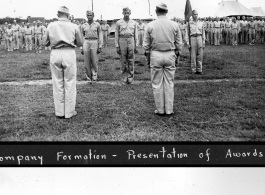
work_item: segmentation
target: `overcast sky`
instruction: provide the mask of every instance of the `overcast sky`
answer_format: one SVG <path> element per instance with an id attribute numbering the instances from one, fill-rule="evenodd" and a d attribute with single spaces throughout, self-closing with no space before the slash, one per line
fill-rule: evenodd
<path id="1" fill-rule="evenodd" d="M 0 17 L 17 17 L 21 16 L 25 19 L 27 16 L 38 17 L 45 17 L 46 19 L 57 18 L 56 14 L 59 7 L 63 5 L 67 6 L 70 10 L 71 14 L 76 18 L 86 18 L 85 13 L 87 9 L 92 9 L 91 4 L 92 0 L 1 0 L 0 11 Z M 117 19 L 122 17 L 122 7 L 129 6 L 132 10 L 132 18 L 141 18 L 149 16 L 149 11 L 148 0 L 94 0 L 94 5 L 95 19 L 104 19 Z M 212 15 L 221 0 L 190 0 L 193 9 L 199 10 L 199 15 L 204 16 Z M 186 0 L 150 0 L 150 5 L 151 15 L 155 18 L 155 6 L 160 2 L 166 3 L 169 9 L 169 13 L 172 12 L 177 12 L 183 14 Z M 261 7 L 265 9 L 265 0 L 238 0 L 248 8 L 253 7 Z"/>
<path id="2" fill-rule="evenodd" d="M 146 195 L 202 195 L 260 195 L 264 194 L 265 188 L 265 168 L 0 168 L 0 182 L 1 194 L 15 195 L 19 194 L 36 195 L 71 195 L 75 194 L 80 195 Z"/>

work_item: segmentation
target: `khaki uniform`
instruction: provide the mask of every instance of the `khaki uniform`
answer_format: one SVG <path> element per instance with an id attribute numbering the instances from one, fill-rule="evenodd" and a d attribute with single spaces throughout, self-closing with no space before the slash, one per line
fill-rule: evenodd
<path id="1" fill-rule="evenodd" d="M 215 36 L 214 29 L 215 31 L 214 26 L 214 22 L 209 22 L 209 40 L 211 45 L 214 45 L 214 34 Z"/>
<path id="2" fill-rule="evenodd" d="M 25 32 L 27 27 L 26 26 L 22 27 L 21 25 L 20 30 L 20 36 L 22 47 L 23 48 L 25 48 L 26 43 L 25 36 Z"/>
<path id="3" fill-rule="evenodd" d="M 19 41 L 20 43 L 19 38 L 20 32 L 19 34 L 20 28 L 21 27 L 17 24 L 15 25 L 12 26 L 12 27 L 14 34 L 14 50 L 18 50 L 19 48 Z"/>
<path id="4" fill-rule="evenodd" d="M 141 26 L 140 24 L 137 26 L 138 30 L 138 44 L 139 46 L 143 46 L 143 42 L 145 27 L 145 26 L 142 22 Z"/>
<path id="5" fill-rule="evenodd" d="M 96 81 L 98 78 L 98 56 L 97 52 L 98 48 L 102 48 L 102 34 L 100 25 L 98 22 L 94 22 L 90 25 L 87 23 L 83 24 L 81 28 L 84 36 L 85 40 L 83 44 L 84 57 L 84 61 L 86 72 L 87 79 L 90 81 L 92 80 Z"/>
<path id="6" fill-rule="evenodd" d="M 52 50 L 50 56 L 50 64 L 52 75 L 53 93 L 55 108 L 55 115 L 60 117 L 65 116 L 65 118 L 70 118 L 75 115 L 76 95 L 76 75 L 77 71 L 76 60 L 76 54 L 74 49 L 76 46 L 80 47 L 83 41 L 81 35 L 79 28 L 75 24 L 71 23 L 68 19 L 63 19 L 59 18 L 58 21 L 54 22 L 49 25 L 44 37 L 43 42 L 44 46 L 51 46 Z"/>
<path id="7" fill-rule="evenodd" d="M 225 27 L 225 21 L 220 21 L 220 40 L 222 43 L 223 44 L 224 44 L 226 40 L 225 39 L 226 35 L 224 34 L 226 34 Z"/>
<path id="8" fill-rule="evenodd" d="M 110 31 L 109 33 L 109 28 L 110 28 L 108 24 L 103 24 L 102 26 L 101 24 L 101 29 L 103 37 L 103 46 L 106 47 L 108 46 L 108 38 Z"/>
<path id="9" fill-rule="evenodd" d="M 182 39 L 182 40 L 186 40 L 186 32 L 187 34 L 186 29 L 187 29 L 186 24 L 179 24 L 179 27 L 181 31 Z"/>
<path id="10" fill-rule="evenodd" d="M 264 43 L 264 29 L 265 25 L 264 21 L 259 21 L 258 24 L 259 35 L 261 43 Z"/>
<path id="11" fill-rule="evenodd" d="M 6 33 L 7 43 L 7 47 L 8 51 L 13 51 L 13 44 L 12 44 L 14 37 L 14 31 L 11 27 L 11 29 L 7 28 L 9 29 L 6 29 Z"/>
<path id="12" fill-rule="evenodd" d="M 241 30 L 242 34 L 241 39 L 241 43 L 242 43 L 246 44 L 247 42 L 247 30 L 248 22 L 246 21 L 241 21 L 240 25 L 241 23 Z"/>
<path id="13" fill-rule="evenodd" d="M 205 46 L 205 31 L 204 27 L 202 23 L 198 21 L 198 22 L 191 21 L 190 23 L 189 21 L 187 32 L 188 44 L 190 41 L 190 46 L 191 46 L 190 50 L 191 66 L 191 70 L 193 73 L 198 72 L 202 72 L 202 68 L 203 52 L 203 46 Z"/>
<path id="14" fill-rule="evenodd" d="M 31 51 L 32 49 L 32 36 L 34 35 L 34 31 L 32 27 L 26 27 L 25 32 L 25 37 L 26 47 L 26 51 Z"/>
<path id="15" fill-rule="evenodd" d="M 136 49 L 136 45 L 138 41 L 138 37 L 137 24 L 134 20 L 130 20 L 127 22 L 123 20 L 125 19 L 121 19 L 116 23 L 115 34 L 115 44 L 116 48 L 120 48 L 121 53 L 120 57 L 122 68 L 122 82 L 127 83 L 129 84 L 133 82 L 134 78 L 134 65 L 135 55 L 134 50 Z"/>
<path id="16" fill-rule="evenodd" d="M 230 41 L 232 41 L 232 45 L 237 45 L 238 43 L 238 33 L 239 29 L 238 31 L 239 27 L 238 24 L 233 22 L 231 25 L 232 40 Z"/>
<path id="17" fill-rule="evenodd" d="M 43 28 L 40 26 L 36 26 L 34 29 L 34 34 L 35 44 L 35 48 L 36 52 L 39 52 L 40 53 L 42 49 L 42 44 Z"/>
<path id="18" fill-rule="evenodd" d="M 3 29 L 3 36 L 5 47 L 6 50 L 8 47 L 8 41 L 6 33 L 6 31 L 8 28 L 8 26 L 4 26 Z"/>
<path id="19" fill-rule="evenodd" d="M 254 21 L 253 22 L 249 22 L 248 24 L 249 34 L 249 42 L 250 44 L 254 44 L 254 43 L 256 36 L 256 25 Z"/>
<path id="20" fill-rule="evenodd" d="M 224 36 L 225 34 L 224 39 L 224 43 L 229 44 L 231 44 L 231 27 L 232 23 L 230 22 L 225 22 L 224 25 L 224 33 L 225 31 Z"/>
<path id="21" fill-rule="evenodd" d="M 221 29 L 221 25 L 220 21 L 215 21 L 214 24 L 214 45 L 220 45 L 220 39 Z"/>
<path id="22" fill-rule="evenodd" d="M 180 52 L 182 47 L 182 37 L 181 32 L 177 23 L 166 18 L 166 16 L 159 16 L 156 20 L 149 23 L 146 27 L 144 39 L 144 48 L 146 53 L 150 53 L 151 59 L 150 58 L 151 72 L 151 78 L 154 97 L 156 106 L 158 113 L 163 114 L 173 114 L 174 92 L 174 76 L 176 68 L 175 65 L 176 57 L 175 52 Z M 162 32 L 161 29 L 165 29 Z"/>

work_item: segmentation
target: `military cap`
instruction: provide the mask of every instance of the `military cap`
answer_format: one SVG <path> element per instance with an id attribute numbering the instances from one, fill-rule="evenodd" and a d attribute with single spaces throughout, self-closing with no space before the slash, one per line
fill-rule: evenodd
<path id="1" fill-rule="evenodd" d="M 197 10 L 193 10 L 192 13 L 194 14 L 198 14 L 198 11 Z"/>
<path id="2" fill-rule="evenodd" d="M 62 12 L 68 14 L 69 14 L 69 9 L 67 7 L 63 6 L 61 6 L 58 11 L 58 12 Z"/>
<path id="3" fill-rule="evenodd" d="M 164 10 L 168 11 L 167 5 L 163 3 L 161 3 L 156 6 L 156 7 L 161 9 Z"/>

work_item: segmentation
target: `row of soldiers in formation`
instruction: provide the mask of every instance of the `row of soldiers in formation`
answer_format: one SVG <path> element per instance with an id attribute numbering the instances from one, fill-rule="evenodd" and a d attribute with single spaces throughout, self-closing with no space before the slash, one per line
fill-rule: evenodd
<path id="1" fill-rule="evenodd" d="M 31 23 L 26 23 L 26 25 L 23 21 L 20 26 L 17 23 L 15 19 L 12 25 L 5 22 L 5 26 L 1 29 L 0 30 L 0 38 L 4 40 L 5 48 L 8 51 L 19 50 L 21 43 L 21 48 L 26 51 L 36 50 L 36 53 L 41 53 L 42 47 L 42 40 L 47 28 L 48 23 L 43 23 L 39 21 Z M 45 47 L 45 51 L 46 50 L 51 48 Z"/>
<path id="2" fill-rule="evenodd" d="M 258 41 L 263 44 L 265 36 L 265 19 L 258 17 L 252 18 L 254 17 L 247 17 L 243 16 L 241 21 L 240 16 L 236 17 L 213 18 L 209 17 L 210 18 L 203 18 L 199 19 L 203 24 L 205 31 L 205 36 L 206 40 L 209 44 L 214 45 L 227 44 L 238 45 L 238 43 L 242 44 L 246 44 L 253 45 Z M 182 33 L 183 40 L 185 40 L 187 25 L 185 21 L 175 18 L 173 20 L 178 23 Z"/>

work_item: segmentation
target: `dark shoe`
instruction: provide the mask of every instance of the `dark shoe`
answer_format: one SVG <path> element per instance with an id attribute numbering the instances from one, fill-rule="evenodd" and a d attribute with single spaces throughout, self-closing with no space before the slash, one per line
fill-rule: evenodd
<path id="1" fill-rule="evenodd" d="M 159 116 L 165 116 L 165 113 L 160 113 L 156 110 L 155 109 L 154 114 L 155 114 Z"/>
<path id="2" fill-rule="evenodd" d="M 56 116 L 57 119 L 65 119 L 65 116 Z"/>
<path id="3" fill-rule="evenodd" d="M 196 74 L 198 74 L 202 75 L 204 73 L 200 72 L 197 71 Z"/>
<path id="4" fill-rule="evenodd" d="M 173 116 L 174 114 L 174 112 L 170 114 L 166 114 L 167 117 Z"/>

